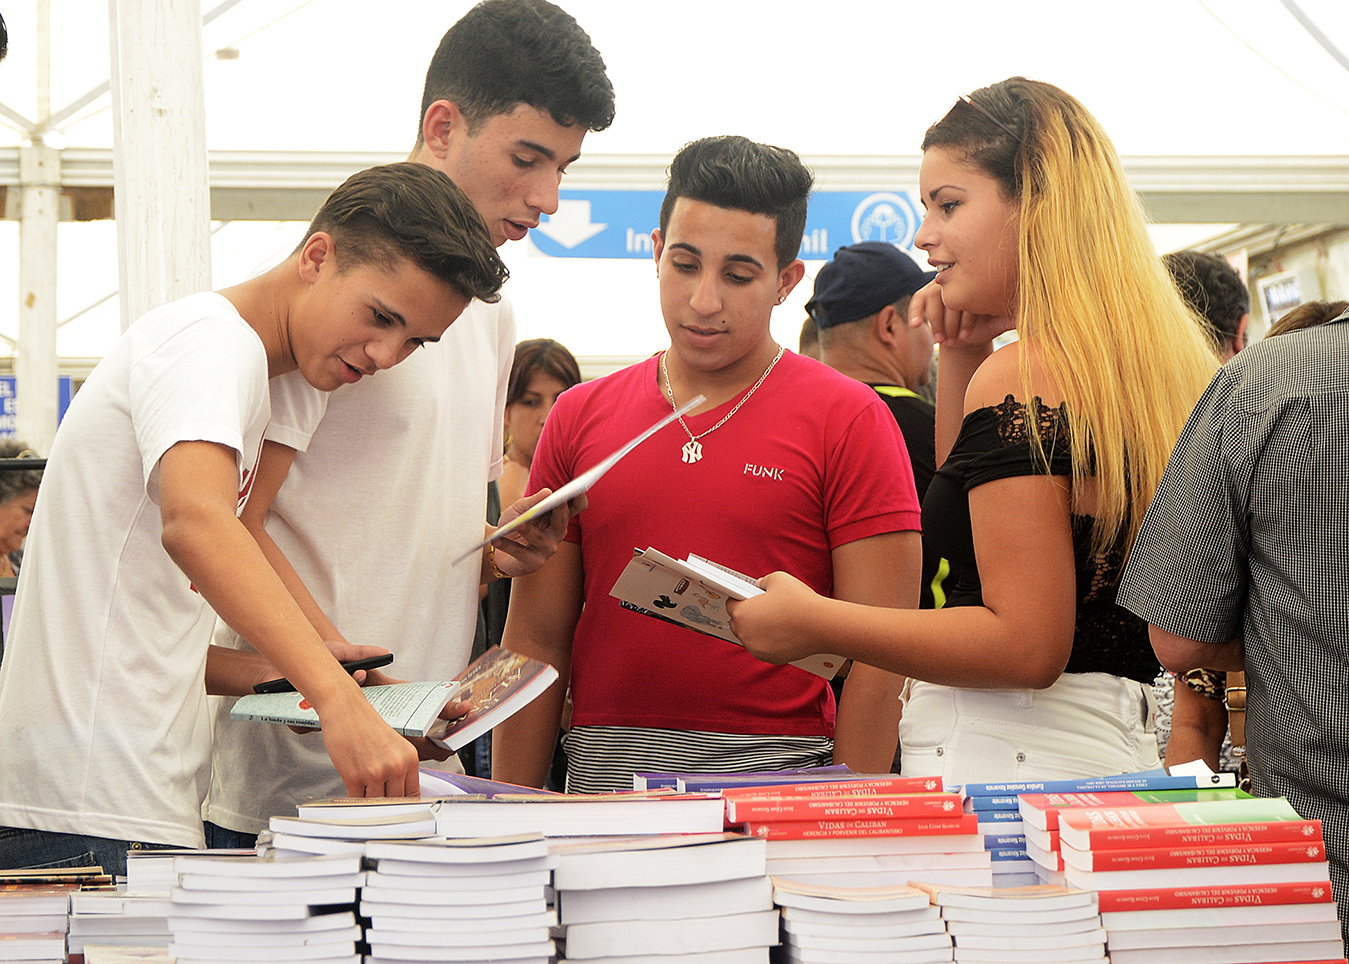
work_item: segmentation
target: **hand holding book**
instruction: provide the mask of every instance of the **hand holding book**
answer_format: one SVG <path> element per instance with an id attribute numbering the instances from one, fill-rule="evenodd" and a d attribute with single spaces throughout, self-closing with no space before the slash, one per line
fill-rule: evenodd
<path id="1" fill-rule="evenodd" d="M 791 663 L 817 654 L 836 651 L 839 640 L 820 639 L 810 632 L 812 611 L 821 601 L 821 597 L 800 580 L 790 574 L 778 571 L 760 578 L 756 583 L 764 592 L 747 599 L 728 601 L 727 608 L 731 629 L 744 647 L 758 659 L 775 664 Z"/>
<path id="2" fill-rule="evenodd" d="M 553 501 L 554 492 L 546 488 L 518 500 L 503 510 L 499 528 L 489 527 L 486 533 L 493 547 L 492 561 L 498 571 L 509 578 L 533 573 L 552 555 L 565 536 L 570 519 L 588 506 L 584 492 L 575 493 L 568 501 L 560 503 Z M 544 502 L 554 502 L 548 510 L 539 509 Z"/>
<path id="3" fill-rule="evenodd" d="M 503 547 L 502 537 L 514 531 L 534 518 L 581 497 L 604 474 L 639 444 L 706 400 L 701 393 L 659 420 L 600 462 L 555 491 L 548 494 L 493 530 L 486 533 L 486 537 L 470 547 L 453 561 L 457 565 L 490 542 Z M 520 500 L 513 508 L 529 500 Z M 542 491 L 534 497 L 543 495 Z"/>

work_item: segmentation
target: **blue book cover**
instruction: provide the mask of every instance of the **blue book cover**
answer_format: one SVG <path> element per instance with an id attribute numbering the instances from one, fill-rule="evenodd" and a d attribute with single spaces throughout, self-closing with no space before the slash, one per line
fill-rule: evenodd
<path id="1" fill-rule="evenodd" d="M 681 772 L 677 771 L 650 771 L 634 773 L 633 790 L 670 789 L 679 789 L 680 781 L 691 782 L 715 782 L 727 786 L 753 785 L 760 784 L 766 785 L 834 780 L 856 775 L 844 764 L 826 766 L 765 771 L 718 772 L 698 771 Z"/>
<path id="2" fill-rule="evenodd" d="M 1029 859 L 1026 851 L 1023 846 L 1022 850 L 1004 848 L 996 849 L 989 849 L 990 857 L 993 862 L 1019 860 L 1024 860 Z"/>
<path id="3" fill-rule="evenodd" d="M 997 835 L 989 834 L 984 837 L 986 850 L 1016 850 L 1025 851 L 1026 843 L 1026 838 L 1024 834 L 1004 835 Z"/>
<path id="4" fill-rule="evenodd" d="M 676 787 L 679 791 L 713 793 L 731 787 L 787 785 L 801 783 L 826 782 L 848 779 L 862 779 L 865 775 L 856 774 L 844 765 L 790 770 L 762 771 L 731 773 L 692 773 L 678 774 Z"/>
<path id="5" fill-rule="evenodd" d="M 1227 772 L 1204 775 L 1172 775 L 1161 769 L 1134 773 L 1101 777 L 1013 783 L 966 784 L 962 791 L 966 797 L 982 797 L 1024 793 L 1058 793 L 1133 790 L 1203 789 L 1235 786 L 1236 774 Z"/>
<path id="6" fill-rule="evenodd" d="M 964 812 L 978 812 L 998 810 L 1017 810 L 1019 806 L 1019 796 L 1014 795 L 982 796 L 966 796 L 963 805 Z"/>
<path id="7" fill-rule="evenodd" d="M 1019 810 L 991 810 L 991 811 L 979 811 L 976 818 L 981 825 L 987 823 L 1010 822 L 1020 823 L 1023 819 Z"/>

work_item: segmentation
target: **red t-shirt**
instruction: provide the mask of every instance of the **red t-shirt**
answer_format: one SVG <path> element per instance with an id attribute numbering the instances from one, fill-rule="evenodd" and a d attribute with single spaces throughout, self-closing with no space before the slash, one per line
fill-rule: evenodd
<path id="1" fill-rule="evenodd" d="M 761 662 L 737 645 L 626 610 L 608 593 L 636 549 L 654 548 L 680 559 L 692 552 L 756 578 L 777 569 L 792 573 L 821 594 L 832 594 L 832 548 L 873 535 L 920 529 L 920 513 L 910 463 L 894 418 L 872 389 L 812 360 L 787 352 L 755 393 L 726 423 L 701 439 L 703 459 L 688 465 L 680 457 L 687 435 L 675 422 L 634 449 L 588 491 L 589 507 L 574 519 L 566 538 L 580 544 L 584 571 L 584 607 L 574 639 L 571 678 L 574 726 L 634 726 L 733 733 L 832 736 L 835 711 L 831 690 L 823 680 L 800 669 Z M 564 392 L 549 417 L 532 463 L 529 491 L 560 486 L 599 462 L 672 409 L 657 380 L 659 356 Z M 740 396 L 717 408 L 684 420 L 695 435 L 712 427 L 734 407 Z"/>

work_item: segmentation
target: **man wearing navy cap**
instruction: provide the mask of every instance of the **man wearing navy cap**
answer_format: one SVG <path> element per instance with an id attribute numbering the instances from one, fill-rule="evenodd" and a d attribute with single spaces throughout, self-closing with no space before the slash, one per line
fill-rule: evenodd
<path id="1" fill-rule="evenodd" d="M 910 296 L 933 279 L 935 272 L 923 272 L 914 260 L 888 242 L 863 242 L 837 249 L 833 260 L 820 268 L 807 310 L 818 328 L 822 362 L 841 373 L 871 386 L 888 405 L 905 438 L 920 501 L 935 471 L 935 408 L 914 391 L 930 380 L 934 338 L 927 324 L 911 329 L 907 321 Z M 939 608 L 944 599 L 940 583 L 946 572 L 942 559 L 924 548 L 921 608 Z"/>

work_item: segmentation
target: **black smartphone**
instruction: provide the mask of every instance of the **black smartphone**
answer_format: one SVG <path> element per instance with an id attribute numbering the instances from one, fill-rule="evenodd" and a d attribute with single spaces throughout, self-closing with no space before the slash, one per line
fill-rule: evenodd
<path id="1" fill-rule="evenodd" d="M 394 656 L 391 652 L 380 655 L 341 663 L 342 668 L 350 674 L 360 670 L 367 670 L 388 665 L 393 662 Z M 295 687 L 286 678 L 279 678 L 255 684 L 253 688 L 254 692 L 261 694 L 294 691 Z"/>

